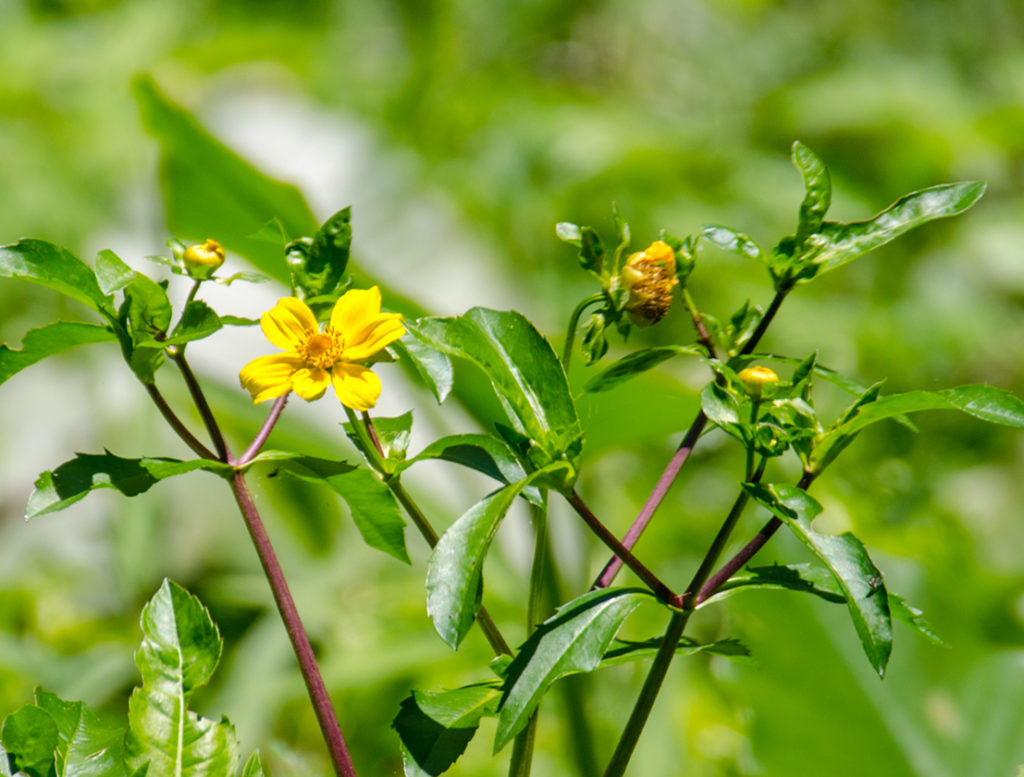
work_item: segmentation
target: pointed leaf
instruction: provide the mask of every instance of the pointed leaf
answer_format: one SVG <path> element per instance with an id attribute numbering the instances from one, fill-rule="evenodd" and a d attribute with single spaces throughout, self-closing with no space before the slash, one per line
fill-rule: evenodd
<path id="1" fill-rule="evenodd" d="M 63 777 L 124 777 L 127 773 L 124 763 L 123 748 L 124 730 L 105 726 L 91 709 L 81 702 L 68 702 L 61 699 L 55 694 L 36 689 L 36 705 L 47 712 L 57 724 L 59 736 L 57 751 L 62 768 L 57 771 Z"/>
<path id="2" fill-rule="evenodd" d="M 260 755 L 258 751 L 254 751 L 247 760 L 245 765 L 241 773 L 241 777 L 264 777 L 264 772 L 262 766 Z"/>
<path id="3" fill-rule="evenodd" d="M 469 359 L 483 370 L 503 403 L 514 426 L 533 441 L 535 450 L 530 459 L 538 467 L 562 459 L 572 462 L 579 456 L 582 446 L 582 432 L 562 366 L 547 340 L 520 313 L 474 308 L 458 318 L 428 318 L 417 321 L 414 333 L 425 342 L 443 352 Z"/>
<path id="4" fill-rule="evenodd" d="M 6 345 L 0 345 L 0 384 L 22 370 L 49 356 L 68 350 L 76 346 L 117 340 L 116 336 L 109 327 L 86 323 L 70 322 L 57 322 L 47 326 L 33 329 L 26 333 L 20 350 L 12 350 Z"/>
<path id="5" fill-rule="evenodd" d="M 796 239 L 799 244 L 809 235 L 818 232 L 831 203 L 831 182 L 829 173 L 823 161 L 809 148 L 799 141 L 795 141 L 792 147 L 792 161 L 802 175 L 806 192 L 799 211 L 799 224 Z"/>
<path id="6" fill-rule="evenodd" d="M 200 601 L 175 583 L 165 580 L 158 592 L 143 610 L 141 621 L 144 639 L 135 659 L 143 679 L 143 686 L 134 690 L 129 702 L 129 731 L 125 743 L 128 764 L 135 770 L 148 763 L 148 777 L 225 777 L 234 774 L 238 760 L 238 743 L 232 726 L 225 721 L 219 722 L 202 718 L 187 709 L 188 701 L 196 688 L 208 682 L 220 658 L 222 642 L 216 627 Z"/>
<path id="7" fill-rule="evenodd" d="M 722 250 L 735 254 L 741 257 L 759 261 L 764 261 L 763 253 L 759 246 L 748 236 L 731 228 L 720 225 L 705 225 L 699 237 L 711 243 Z"/>
<path id="8" fill-rule="evenodd" d="M 722 656 L 741 663 L 750 663 L 751 651 L 738 640 L 729 638 L 709 643 L 699 643 L 689 638 L 682 638 L 677 645 L 676 655 L 689 656 L 704 653 Z M 661 637 L 639 642 L 614 640 L 611 648 L 604 656 L 600 664 L 602 668 L 654 657 L 661 645 Z"/>
<path id="9" fill-rule="evenodd" d="M 478 684 L 448 691 L 426 693 L 415 691 L 402 702 L 400 711 L 392 724 L 401 739 L 405 777 L 436 777 L 451 767 L 462 754 L 477 730 L 481 716 L 495 714 L 499 693 L 494 684 Z"/>
<path id="10" fill-rule="evenodd" d="M 583 390 L 589 393 L 606 391 L 639 374 L 649 370 L 678 355 L 684 354 L 701 355 L 701 350 L 693 346 L 668 345 L 643 349 L 632 353 L 616 361 L 586 383 Z"/>
<path id="11" fill-rule="evenodd" d="M 892 647 L 891 618 L 887 594 L 881 573 L 870 559 L 861 541 L 849 532 L 834 536 L 818 534 L 811 527 L 811 522 L 822 510 L 820 504 L 801 489 L 790 485 L 767 485 L 746 483 L 743 487 L 753 498 L 785 523 L 793 532 L 831 571 L 844 597 L 856 630 L 869 661 L 879 674 L 883 677 Z"/>
<path id="12" fill-rule="evenodd" d="M 499 524 L 520 491 L 535 480 L 559 474 L 569 464 L 557 463 L 531 474 L 522 480 L 492 493 L 472 507 L 450 526 L 433 550 L 427 571 L 427 610 L 437 632 L 453 649 L 457 648 L 474 622 L 480 606 L 483 585 L 482 570 L 485 557 Z"/>
<path id="13" fill-rule="evenodd" d="M 106 249 L 97 254 L 95 273 L 100 288 L 104 294 L 109 295 L 124 288 L 136 278 L 136 272 L 111 250 Z"/>
<path id="14" fill-rule="evenodd" d="M 41 240 L 24 239 L 16 243 L 0 247 L 0 278 L 16 278 L 47 287 L 76 300 L 98 312 L 108 314 L 112 312 L 112 301 L 100 288 L 93 270 L 79 259 L 63 248 Z"/>
<path id="15" fill-rule="evenodd" d="M 164 341 L 162 345 L 179 345 L 205 338 L 222 329 L 223 323 L 217 314 L 204 302 L 200 300 L 193 300 L 187 304 L 178 323 L 169 337 Z"/>
<path id="16" fill-rule="evenodd" d="M 407 337 L 392 343 L 389 347 L 393 348 L 411 364 L 415 371 L 435 396 L 438 404 L 442 404 L 452 390 L 453 378 L 453 371 L 450 359 L 444 354 L 428 346 L 414 338 Z"/>
<path id="17" fill-rule="evenodd" d="M 295 285 L 303 290 L 306 297 L 318 297 L 337 298 L 341 292 L 348 262 L 352 237 L 351 208 L 347 207 L 330 217 L 319 229 L 314 237 L 308 253 L 301 267 L 291 266 Z"/>
<path id="18" fill-rule="evenodd" d="M 217 461 L 202 459 L 187 461 L 165 458 L 144 458 L 134 459 L 122 458 L 107 451 L 103 454 L 77 454 L 75 458 L 50 471 L 43 472 L 37 480 L 26 509 L 26 519 L 64 509 L 83 498 L 91 491 L 98 488 L 113 488 L 130 497 L 143 493 L 161 480 L 197 470 L 203 470 L 225 475 L 231 472 L 230 466 Z"/>
<path id="19" fill-rule="evenodd" d="M 508 670 L 504 686 L 494 748 L 496 753 L 523 729 L 549 687 L 557 680 L 569 674 L 592 671 L 598 667 L 624 621 L 643 600 L 653 597 L 648 591 L 620 588 L 591 591 L 559 608 L 556 614 L 539 627 L 520 648 Z"/>

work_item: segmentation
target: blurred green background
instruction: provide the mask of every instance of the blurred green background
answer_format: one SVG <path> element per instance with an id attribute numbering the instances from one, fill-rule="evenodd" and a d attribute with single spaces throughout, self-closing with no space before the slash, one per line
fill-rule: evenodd
<path id="1" fill-rule="evenodd" d="M 726 0 L 501 1 L 446 0 L 1 0 L 0 22 L 0 243 L 31 235 L 61 243 L 87 260 L 108 247 L 141 269 L 169 235 L 203 240 L 210 223 L 244 239 L 269 205 L 243 182 L 176 162 L 197 149 L 175 148 L 169 160 L 143 124 L 131 82 L 142 73 L 259 170 L 297 186 L 317 219 L 353 204 L 356 261 L 365 272 L 434 313 L 455 314 L 474 304 L 522 310 L 557 342 L 574 303 L 593 288 L 552 228 L 563 219 L 611 230 L 611 202 L 618 202 L 641 248 L 662 228 L 685 236 L 711 220 L 745 231 L 766 247 L 793 229 L 802 188 L 787 151 L 798 137 L 827 160 L 835 186 L 833 218 L 863 219 L 910 190 L 950 180 L 984 179 L 989 193 L 966 216 L 930 225 L 792 295 L 764 348 L 819 360 L 868 384 L 888 376 L 887 392 L 985 381 L 1024 394 L 1024 6 L 1012 0 L 866 0 L 845 4 Z M 785 594 L 749 594 L 695 620 L 695 637 L 740 637 L 758 660 L 751 666 L 698 657 L 678 660 L 633 763 L 633 775 L 1008 777 L 1024 758 L 1024 436 L 962 417 L 925 415 L 918 436 L 894 424 L 871 429 L 815 487 L 830 529 L 855 528 L 894 588 L 923 609 L 952 647 L 933 647 L 901 627 L 887 678 L 874 677 L 842 608 Z M 36 684 L 117 712 L 133 683 L 138 610 L 166 575 L 187 586 L 209 605 L 227 640 L 223 668 L 197 701 L 205 714 L 232 718 L 246 750 L 260 746 L 274 776 L 327 773 L 322 748 L 285 636 L 228 491 L 206 474 L 166 483 L 135 501 L 102 491 L 63 514 L 21 521 L 33 477 L 80 452 L 185 456 L 109 347 L 51 359 L 3 386 L 0 396 L 0 712 L 24 704 Z M 258 476 L 253 483 L 317 648 L 360 774 L 401 774 L 397 738 L 388 725 L 409 689 L 450 687 L 486 676 L 487 645 L 476 635 L 455 655 L 434 634 L 424 612 L 424 548 L 410 531 L 411 568 L 366 548 L 333 496 Z M 607 523 L 623 532 L 695 411 L 703 373 L 684 361 L 581 405 L 589 439 L 581 490 Z M 683 586 L 734 494 L 741 461 L 733 447 L 709 436 L 638 549 L 667 580 Z M 637 664 L 608 670 L 588 681 L 593 743 L 578 754 L 557 693 L 544 705 L 535 775 L 598 774 L 647 669 Z M 240 329 L 189 349 L 238 445 L 264 417 L 237 387 L 237 369 L 265 348 L 257 331 Z M 486 600 L 512 641 L 522 639 L 529 521 L 521 510 L 507 520 L 488 567 Z M 700 307 L 725 316 L 748 298 L 766 305 L 771 290 L 761 269 L 707 249 L 692 283 Z M 456 406 L 442 408 L 386 365 L 382 415 L 415 408 L 414 451 L 440 433 L 475 430 L 475 420 Z M 0 341 L 17 344 L 27 329 L 81 313 L 45 290 L 8 281 L 0 286 Z M 490 488 L 484 481 L 428 463 L 409 482 L 442 529 Z M 292 403 L 276 443 L 351 458 L 340 427 L 341 409 L 329 399 L 306 408 Z M 606 556 L 560 507 L 552 518 L 566 596 L 582 592 Z M 221 312 L 258 316 L 282 289 L 234 286 L 215 299 Z M 486 722 L 455 774 L 495 775 Z M 679 311 L 632 345 L 689 340 L 688 322 Z M 629 624 L 631 636 L 650 637 L 664 622 L 654 608 Z M 807 560 L 797 543 L 780 537 L 763 559 Z M 245 269 L 239 250 L 267 250 L 239 238 L 230 266 Z M 173 401 L 186 399 L 168 374 L 161 384 Z M 750 512 L 738 536 L 752 533 L 764 518 Z M 297 196 L 290 202 L 296 222 L 310 216 Z M 579 386 L 589 373 L 577 363 L 571 378 Z"/>

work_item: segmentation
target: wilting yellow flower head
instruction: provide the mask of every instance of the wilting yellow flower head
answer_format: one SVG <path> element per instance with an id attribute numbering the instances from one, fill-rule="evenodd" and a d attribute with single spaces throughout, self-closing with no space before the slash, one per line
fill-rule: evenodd
<path id="1" fill-rule="evenodd" d="M 212 239 L 207 239 L 203 244 L 193 245 L 186 248 L 183 254 L 183 258 L 186 270 L 190 277 L 201 280 L 207 279 L 225 262 L 225 252 L 219 243 Z"/>
<path id="2" fill-rule="evenodd" d="M 779 379 L 776 373 L 770 368 L 763 366 L 756 366 L 746 368 L 738 373 L 738 377 L 749 395 L 758 400 L 766 391 L 770 392 L 777 386 Z"/>
<path id="3" fill-rule="evenodd" d="M 381 392 L 380 379 L 364 363 L 389 344 L 406 333 L 399 313 L 381 313 L 381 296 L 378 286 L 367 290 L 349 290 L 338 300 L 331 314 L 329 324 L 321 331 L 313 313 L 305 303 L 294 297 L 284 298 L 261 317 L 261 327 L 268 340 L 286 352 L 259 357 L 248 363 L 240 372 L 241 385 L 250 392 L 255 403 L 279 397 L 293 390 L 306 401 L 320 398 L 331 383 L 341 403 L 359 412 L 373 408 Z"/>
<path id="4" fill-rule="evenodd" d="M 675 253 L 669 245 L 662 241 L 655 241 L 642 252 L 636 252 L 629 257 L 621 273 L 622 288 L 630 290 L 630 298 L 626 306 L 636 324 L 640 326 L 646 326 L 657 322 L 666 314 L 671 304 L 673 289 L 677 285 Z"/>

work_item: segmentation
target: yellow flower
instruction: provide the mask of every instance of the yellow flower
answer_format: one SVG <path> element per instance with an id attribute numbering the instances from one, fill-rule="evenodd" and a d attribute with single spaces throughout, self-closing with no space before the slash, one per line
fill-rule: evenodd
<path id="1" fill-rule="evenodd" d="M 261 327 L 268 340 L 286 352 L 259 357 L 248 363 L 240 372 L 241 385 L 250 392 L 255 403 L 279 397 L 293 390 L 307 402 L 320 398 L 331 383 L 341 403 L 359 412 L 373 408 L 381 392 L 380 379 L 364 363 L 406 332 L 399 313 L 380 313 L 381 297 L 378 286 L 367 290 L 349 290 L 338 300 L 331 314 L 329 324 L 321 331 L 313 313 L 305 303 L 294 297 L 284 298 L 261 317 Z"/>
<path id="2" fill-rule="evenodd" d="M 778 384 L 779 379 L 776 373 L 770 368 L 763 366 L 756 366 L 746 368 L 739 372 L 737 376 L 749 395 L 758 400 L 766 393 L 772 392 Z"/>
<path id="3" fill-rule="evenodd" d="M 184 250 L 183 257 L 186 270 L 191 277 L 202 280 L 208 279 L 225 262 L 225 252 L 219 243 L 212 239 L 207 239 L 205 243 L 190 246 Z"/>
<path id="4" fill-rule="evenodd" d="M 629 257 L 621 273 L 622 287 L 629 290 L 630 296 L 626 306 L 635 324 L 645 326 L 658 322 L 665 315 L 671 305 L 673 289 L 677 285 L 675 253 L 669 245 L 662 241 L 655 241 L 642 252 L 636 252 Z"/>

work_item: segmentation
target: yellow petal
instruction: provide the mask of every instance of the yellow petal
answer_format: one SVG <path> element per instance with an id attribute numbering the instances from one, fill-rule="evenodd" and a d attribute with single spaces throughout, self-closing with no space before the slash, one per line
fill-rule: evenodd
<path id="1" fill-rule="evenodd" d="M 337 301 L 331 315 L 330 326 L 338 333 L 343 336 L 347 336 L 364 328 L 369 321 L 379 316 L 381 303 L 381 295 L 378 287 L 374 286 L 367 290 L 354 289 L 347 292 Z"/>
<path id="2" fill-rule="evenodd" d="M 345 339 L 345 346 L 341 357 L 347 361 L 360 361 L 368 358 L 402 336 L 407 332 L 401 322 L 401 314 L 381 314 L 378 318 L 367 325 L 359 332 Z"/>
<path id="3" fill-rule="evenodd" d="M 292 382 L 292 388 L 303 399 L 310 401 L 321 398 L 331 382 L 331 376 L 329 371 L 314 367 L 307 367 L 296 372 Z"/>
<path id="4" fill-rule="evenodd" d="M 268 340 L 275 345 L 285 350 L 297 351 L 310 334 L 318 331 L 318 325 L 314 315 L 307 305 L 296 297 L 281 298 L 275 306 L 261 316 L 261 327 Z"/>
<path id="5" fill-rule="evenodd" d="M 296 354 L 284 353 L 258 357 L 247 364 L 240 372 L 240 381 L 243 387 L 250 392 L 255 404 L 284 395 L 291 391 L 294 374 L 304 366 L 302 359 Z"/>
<path id="6" fill-rule="evenodd" d="M 360 365 L 340 362 L 332 367 L 332 377 L 334 388 L 339 400 L 346 406 L 358 411 L 364 411 L 373 407 L 381 392 L 381 384 L 379 379 L 371 370 Z"/>

